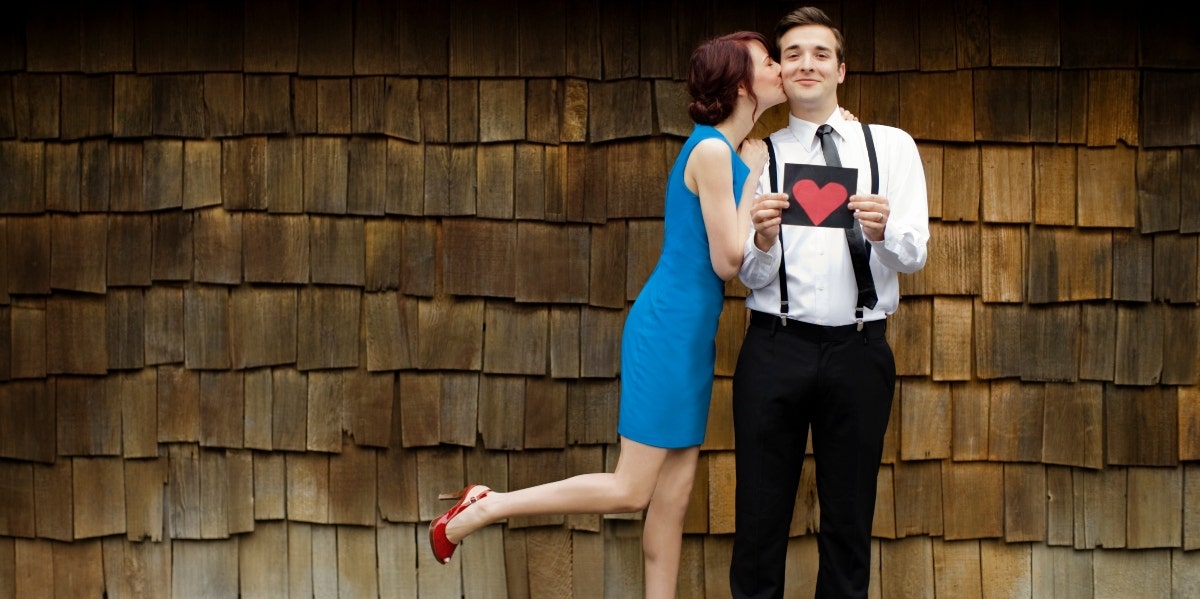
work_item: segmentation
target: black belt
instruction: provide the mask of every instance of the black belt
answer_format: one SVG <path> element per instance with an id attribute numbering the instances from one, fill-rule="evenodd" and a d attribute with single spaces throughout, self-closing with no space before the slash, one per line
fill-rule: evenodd
<path id="1" fill-rule="evenodd" d="M 886 319 L 873 320 L 864 322 L 860 331 L 857 324 L 852 324 L 837 326 L 823 326 L 788 318 L 786 325 L 781 323 L 779 315 L 774 315 L 759 311 L 750 310 L 750 326 L 767 329 L 773 332 L 783 332 L 804 337 L 814 341 L 822 341 L 839 340 L 855 335 L 860 335 L 866 338 L 879 338 L 884 337 L 886 330 Z"/>

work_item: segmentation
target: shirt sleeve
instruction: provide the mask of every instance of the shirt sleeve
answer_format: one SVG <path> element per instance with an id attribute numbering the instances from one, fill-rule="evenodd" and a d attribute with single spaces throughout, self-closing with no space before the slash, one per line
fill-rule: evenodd
<path id="1" fill-rule="evenodd" d="M 758 289 L 768 285 L 778 277 L 779 262 L 783 252 L 778 238 L 767 252 L 760 250 L 754 242 L 755 235 L 752 230 L 745 244 L 743 261 L 739 273 L 739 279 L 748 289 Z"/>
<path id="2" fill-rule="evenodd" d="M 886 144 L 882 144 L 888 155 L 881 158 L 881 163 L 888 165 L 886 185 L 881 187 L 881 194 L 888 199 L 890 211 L 883 241 L 872 243 L 873 256 L 886 267 L 901 273 L 913 273 L 924 267 L 927 257 L 927 244 L 929 236 L 927 191 L 922 162 L 915 143 L 911 136 L 899 129 L 889 128 L 887 132 L 890 138 Z"/>

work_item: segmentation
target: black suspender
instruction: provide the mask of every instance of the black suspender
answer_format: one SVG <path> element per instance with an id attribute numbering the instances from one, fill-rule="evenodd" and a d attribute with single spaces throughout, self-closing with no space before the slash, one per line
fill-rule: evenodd
<path id="1" fill-rule="evenodd" d="M 855 236 L 851 230 L 847 230 L 847 237 L 859 293 L 859 297 L 856 307 L 856 319 L 861 329 L 864 308 L 873 308 L 876 301 L 867 301 L 864 296 L 873 292 L 874 284 L 869 266 L 870 244 L 864 241 L 860 228 Z M 862 128 L 867 149 L 871 173 L 871 194 L 879 194 L 879 167 L 873 138 L 868 124 L 860 123 Z M 787 325 L 788 304 L 785 254 L 781 252 L 778 278 L 780 283 L 780 316 L 783 326 Z M 765 140 L 769 155 L 769 175 L 771 192 L 778 192 L 779 188 L 777 162 L 773 145 L 769 136 Z M 781 222 L 780 227 L 779 242 L 782 250 L 783 245 L 782 234 L 783 226 Z"/>

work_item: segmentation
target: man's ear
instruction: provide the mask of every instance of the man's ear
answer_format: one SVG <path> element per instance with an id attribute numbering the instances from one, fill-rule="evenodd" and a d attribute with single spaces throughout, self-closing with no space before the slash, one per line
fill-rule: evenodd
<path id="1" fill-rule="evenodd" d="M 846 64 L 843 62 L 838 65 L 838 83 L 840 84 L 844 82 L 846 71 Z"/>

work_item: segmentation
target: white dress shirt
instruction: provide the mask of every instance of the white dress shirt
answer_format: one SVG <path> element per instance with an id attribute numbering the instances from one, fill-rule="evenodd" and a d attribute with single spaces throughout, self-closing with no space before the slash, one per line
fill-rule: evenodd
<path id="1" fill-rule="evenodd" d="M 739 279 L 751 290 L 745 304 L 749 309 L 780 315 L 779 259 L 786 254 L 788 317 L 817 325 L 836 326 L 854 323 L 858 293 L 844 230 L 839 228 L 782 225 L 781 237 L 767 253 L 756 248 L 753 230 L 746 243 Z M 871 242 L 870 264 L 878 297 L 875 308 L 864 311 L 863 320 L 880 320 L 896 310 L 899 300 L 898 272 L 911 273 L 923 268 L 927 258 L 928 224 L 927 196 L 923 165 L 914 140 L 904 130 L 882 125 L 870 125 L 879 165 L 879 195 L 888 199 L 889 211 L 883 242 Z M 789 126 L 770 135 L 777 161 L 767 168 L 775 168 L 780 185 L 784 184 L 783 163 L 826 164 L 815 132 L 818 125 L 789 115 Z M 871 171 L 861 123 L 844 120 L 838 108 L 826 122 L 833 127 L 842 167 L 858 169 L 858 195 L 871 193 Z M 758 186 L 758 193 L 770 192 L 769 171 L 764 171 Z"/>

